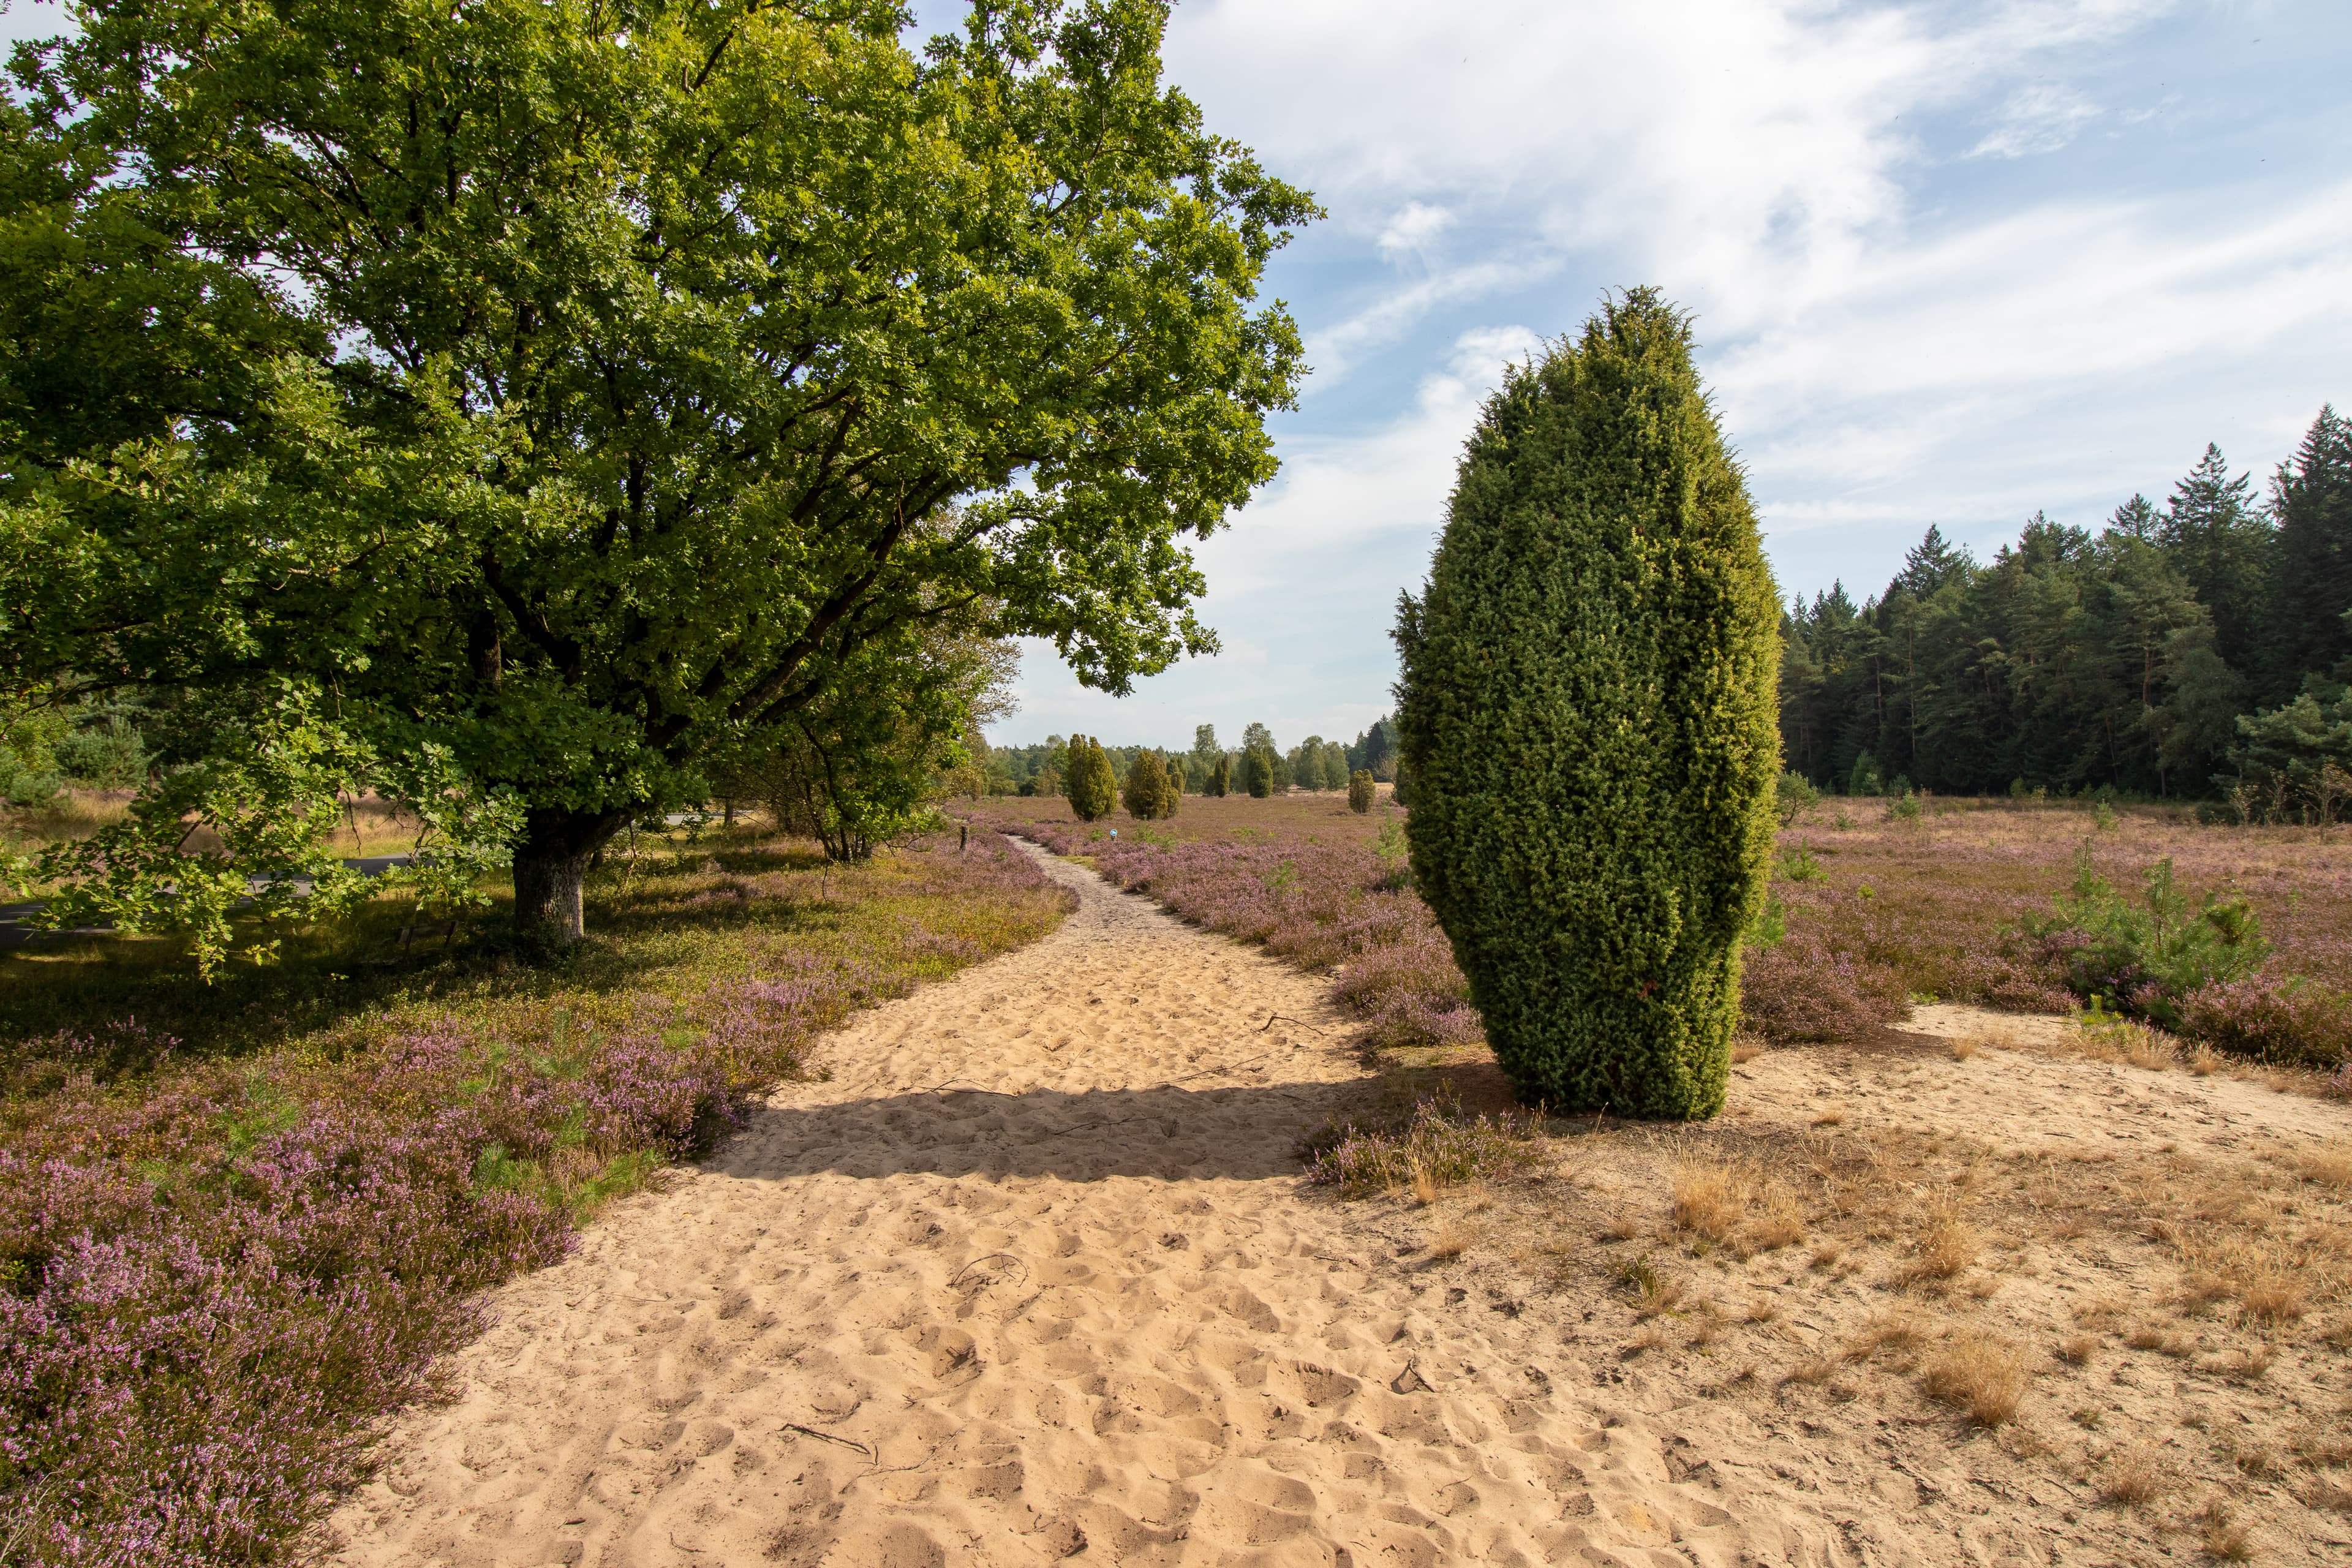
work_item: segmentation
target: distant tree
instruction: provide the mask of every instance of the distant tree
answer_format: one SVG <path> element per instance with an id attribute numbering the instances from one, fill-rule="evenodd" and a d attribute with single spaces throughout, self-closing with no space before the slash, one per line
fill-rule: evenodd
<path id="1" fill-rule="evenodd" d="M 1292 783 L 1301 789 L 1315 791 L 1322 789 L 1321 737 L 1311 735 L 1286 756 Z"/>
<path id="2" fill-rule="evenodd" d="M 1357 814 L 1369 814 L 1377 797 L 1376 783 L 1370 769 L 1358 769 L 1349 775 L 1348 790 L 1349 805 L 1351 811 Z"/>
<path id="3" fill-rule="evenodd" d="M 1171 775 L 1170 765 L 1157 752 L 1139 749 L 1131 762 L 1122 791 L 1122 802 L 1131 817 L 1147 822 L 1176 816 L 1181 794 Z"/>
<path id="4" fill-rule="evenodd" d="M 1066 784 L 1074 815 L 1083 821 L 1092 822 L 1108 814 L 1117 805 L 1117 779 L 1106 751 L 1091 738 L 1075 734 L 1069 742 L 1070 770 Z"/>
<path id="5" fill-rule="evenodd" d="M 1384 716 L 1360 735 L 1351 750 L 1351 766 L 1370 770 L 1377 780 L 1387 782 L 1394 778 L 1396 733 L 1393 719 Z"/>
<path id="6" fill-rule="evenodd" d="M 2109 521 L 2109 529 L 2119 535 L 2151 543 L 2158 542 L 2161 524 L 2160 513 L 2144 494 L 2135 493 L 2129 500 L 2117 507 Z"/>
<path id="7" fill-rule="evenodd" d="M 2210 615 L 2218 654 L 2235 669 L 2251 669 L 2258 658 L 2268 595 L 2273 588 L 2273 552 L 2277 542 L 2269 520 L 2251 500 L 2249 475 L 2231 477 L 2219 447 L 2210 443 L 2197 467 L 2176 486 L 2158 531 L 2158 541 Z"/>
<path id="8" fill-rule="evenodd" d="M 1275 792 L 1276 766 L 1279 759 L 1269 744 L 1260 742 L 1247 746 L 1243 752 L 1237 779 L 1238 786 L 1254 798 L 1266 798 Z"/>
<path id="9" fill-rule="evenodd" d="M 1352 770 L 1348 761 L 1347 749 L 1343 743 L 1336 742 L 1327 742 L 1323 748 L 1323 788 L 1337 790 L 1348 787 Z"/>
<path id="10" fill-rule="evenodd" d="M 986 747 L 976 722 L 1010 709 L 1010 681 L 1019 663 L 1017 646 L 950 623 L 864 650 L 856 676 L 796 712 L 790 725 L 714 757 L 709 771 L 721 795 L 759 799 L 766 803 L 779 829 L 816 838 L 834 860 L 866 859 L 876 847 L 932 817 L 934 800 L 950 792 L 974 792 L 978 775 L 969 746 Z"/>
<path id="11" fill-rule="evenodd" d="M 1188 771 L 1202 793 L 1206 793 L 1206 784 L 1224 753 L 1218 742 L 1213 724 L 1205 723 L 1196 726 L 1193 742 L 1187 758 Z"/>
<path id="12" fill-rule="evenodd" d="M 2312 674 L 2352 679 L 2352 668 L 2340 668 L 2352 656 L 2352 628 L 2345 616 L 2352 607 L 2352 421 L 2336 415 L 2332 406 L 2324 406 L 2292 460 L 2282 465 L 2273 484 L 2273 508 L 2278 519 L 2277 664 L 2290 680 Z"/>
<path id="13" fill-rule="evenodd" d="M 1739 469 L 1716 425 L 1695 368 L 1688 320 L 1647 288 L 1606 303 L 1576 342 L 1558 342 L 1541 361 L 1509 370 L 1468 443 L 1424 596 L 1402 599 L 1397 630 L 1403 765 L 1418 794 L 1407 825 L 1414 879 L 1447 933 L 1499 1060 L 1524 1098 L 1561 1107 L 1690 1119 L 1721 1109 L 1738 1012 L 1740 944 L 1761 912 L 1774 828 L 1779 607 Z"/>

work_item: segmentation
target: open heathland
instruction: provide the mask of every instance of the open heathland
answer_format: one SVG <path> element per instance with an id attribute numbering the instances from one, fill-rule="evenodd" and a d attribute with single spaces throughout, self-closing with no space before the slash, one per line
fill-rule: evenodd
<path id="1" fill-rule="evenodd" d="M 1547 1119 L 1514 1107 L 1475 1042 L 1361 1058 L 1361 1014 L 1322 977 L 1124 896 L 1075 864 L 1047 862 L 1081 908 L 1045 941 L 851 1020 L 683 1182 L 620 1203 L 575 1256 L 498 1294 L 499 1325 L 447 1363 L 454 1401 L 402 1417 L 381 1470 L 334 1519 L 345 1563 L 1104 1563 L 1646 1561 L 1654 1551 L 1710 1562 L 2147 1563 L 2220 1548 L 2280 1561 L 2334 1561 L 2346 1552 L 2352 1147 L 2342 1106 L 2178 1059 L 2135 1066 L 2073 1022 L 1942 1004 L 1863 1040 L 1765 1048 L 1735 1068 L 1727 1114 L 1697 1127 Z M 1262 822 L 1314 806 L 1258 801 Z M 1172 833 L 1209 821 L 1188 799 Z"/>
<path id="2" fill-rule="evenodd" d="M 2183 1032 L 2252 1058 L 2333 1072 L 2352 1050 L 2352 1018 L 2343 995 L 2352 973 L 2352 835 L 2284 826 L 2203 827 L 2184 809 L 1936 800 L 1908 816 L 1874 798 L 1828 800 L 1781 831 L 1767 934 L 1746 952 L 1742 996 L 1748 1030 L 1774 1042 L 1861 1040 L 1921 1002 L 1966 1001 L 2015 1011 L 2071 1011 L 2064 946 L 2031 940 L 2022 928 L 2072 885 L 2083 850 L 2128 900 L 2149 870 L 2168 858 L 2182 889 L 2244 898 L 2276 951 L 2250 978 L 2210 985 L 2189 999 Z M 1172 820 L 1080 823 L 1055 799 L 992 799 L 975 816 L 1087 859 L 1119 885 L 1149 893 L 1181 915 L 1336 978 L 1339 993 L 1365 1016 L 1373 1043 L 1391 1047 L 1467 1045 L 1483 1035 L 1444 936 L 1410 888 L 1401 812 L 1384 802 L 1366 816 L 1349 812 L 1343 794 L 1325 792 L 1265 799 L 1187 797 Z"/>
<path id="3" fill-rule="evenodd" d="M 565 1257 L 578 1223 L 736 1122 L 741 1096 L 796 1073 L 807 1040 L 848 1015 L 1038 936 L 1061 920 L 1070 899 L 995 834 L 920 839 L 865 865 L 828 865 L 810 844 L 743 834 L 635 836 L 590 883 L 591 942 L 555 963 L 519 963 L 488 931 L 415 939 L 400 907 L 376 906 L 342 927 L 297 935 L 271 967 L 235 966 L 205 986 L 169 940 L 55 939 L 0 956 L 0 1562 L 157 1563 L 272 1561 L 292 1550 L 329 1492 L 362 1474 L 375 1421 L 433 1389 L 432 1358 L 468 1341 L 486 1322 L 481 1289 Z"/>

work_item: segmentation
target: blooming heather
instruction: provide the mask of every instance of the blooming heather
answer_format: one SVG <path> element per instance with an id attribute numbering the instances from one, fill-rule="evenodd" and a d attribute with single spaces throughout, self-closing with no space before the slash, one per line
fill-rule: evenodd
<path id="1" fill-rule="evenodd" d="M 2011 933 L 2073 880 L 2074 856 L 2087 836 L 2102 870 L 2122 887 L 2169 855 L 2184 885 L 2241 893 L 2255 907 L 2275 952 L 2252 979 L 2207 988 L 2188 1002 L 2188 1033 L 2222 1048 L 2271 1059 L 2326 1064 L 2352 1054 L 2352 844 L 2320 845 L 2310 829 L 2200 827 L 2184 809 L 2126 809 L 2106 831 L 2086 812 L 2056 805 L 1936 801 L 1916 820 L 1835 824 L 1864 803 L 1831 799 L 1780 835 L 1784 849 L 1809 848 L 1818 875 L 1774 883 L 1784 935 L 1747 953 L 1741 983 L 1745 1027 L 1781 1043 L 1851 1040 L 1905 1016 L 1916 999 L 1956 1000 L 2021 1012 L 2070 1012 L 2063 963 Z M 1371 1042 L 1388 1046 L 1469 1044 L 1484 1035 L 1444 934 L 1378 847 L 1383 815 L 1354 816 L 1327 795 L 1202 801 L 1179 821 L 1108 838 L 1052 801 L 1000 800 L 985 808 L 990 820 L 1064 853 L 1087 855 L 1117 885 L 1150 894 L 1177 913 L 1335 977 L 1337 995 L 1363 1015 Z"/>

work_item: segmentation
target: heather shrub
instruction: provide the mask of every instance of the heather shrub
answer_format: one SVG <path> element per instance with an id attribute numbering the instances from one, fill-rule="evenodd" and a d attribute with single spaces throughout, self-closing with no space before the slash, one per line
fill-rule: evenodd
<path id="1" fill-rule="evenodd" d="M 1396 636 L 1402 659 L 1397 718 L 1414 801 L 1408 827 L 1415 881 L 1452 942 L 1499 1061 L 1524 1097 L 1562 1107 L 1681 1118 L 1709 1116 L 1722 1107 L 1738 1007 L 1740 942 L 1759 914 L 1773 834 L 1779 607 L 1739 469 L 1717 427 L 1693 363 L 1689 322 L 1647 289 L 1605 305 L 1580 338 L 1507 374 L 1469 442 L 1424 595 L 1401 602 Z"/>
<path id="2" fill-rule="evenodd" d="M 2352 994 L 2301 976 L 2255 976 L 2212 982 L 2190 993 L 2181 1003 L 2181 1035 L 2220 1050 L 2255 1059 L 2324 1069 L 2337 1069 L 2352 1063 Z"/>
<path id="3" fill-rule="evenodd" d="M 1348 798 L 1350 810 L 1358 814 L 1369 814 L 1377 796 L 1376 782 L 1370 769 L 1358 769 L 1350 774 L 1348 781 Z"/>

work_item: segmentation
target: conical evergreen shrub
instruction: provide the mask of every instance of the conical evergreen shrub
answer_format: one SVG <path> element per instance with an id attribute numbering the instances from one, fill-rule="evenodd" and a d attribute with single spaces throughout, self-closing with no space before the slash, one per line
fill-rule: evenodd
<path id="1" fill-rule="evenodd" d="M 1566 1109 L 1695 1119 L 1721 1109 L 1738 1009 L 1740 939 L 1761 910 L 1774 822 L 1778 605 L 1739 468 L 1718 431 L 1694 366 L 1688 321 L 1651 289 L 1606 304 L 1580 336 L 1506 375 L 1467 447 L 1424 597 L 1400 602 L 1402 781 L 1413 784 L 1407 829 L 1415 879 L 1450 938 L 1499 1060 L 1523 1097 Z"/>
<path id="2" fill-rule="evenodd" d="M 1139 820 L 1164 819 L 1175 816 L 1181 790 L 1171 776 L 1169 765 L 1156 752 L 1139 750 L 1131 764 L 1122 792 L 1122 801 L 1130 816 Z"/>
<path id="3" fill-rule="evenodd" d="M 1092 822 L 1108 814 L 1117 805 L 1117 779 L 1109 758 L 1098 742 L 1081 735 L 1074 735 L 1069 742 L 1070 773 L 1067 788 L 1073 812 L 1080 820 Z"/>
<path id="4" fill-rule="evenodd" d="M 1269 745 L 1259 744 L 1248 747 L 1243 753 L 1238 784 L 1252 798 L 1265 798 L 1271 795 L 1275 785 L 1276 755 Z"/>
<path id="5" fill-rule="evenodd" d="M 1212 770 L 1205 794 L 1213 797 L 1224 797 L 1230 794 L 1233 786 L 1233 769 L 1231 753 L 1224 753 L 1218 757 Z"/>
<path id="6" fill-rule="evenodd" d="M 1348 783 L 1348 800 L 1350 810 L 1357 814 L 1369 814 L 1376 799 L 1376 782 L 1370 769 L 1358 769 L 1349 775 Z"/>

